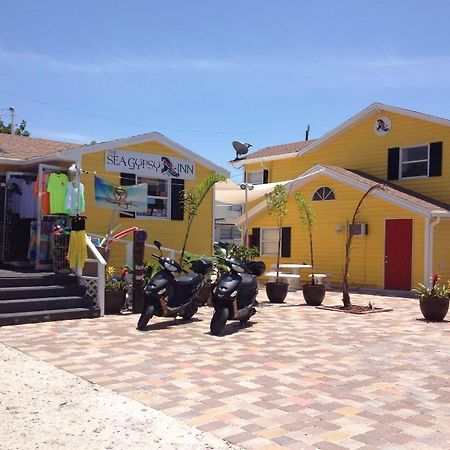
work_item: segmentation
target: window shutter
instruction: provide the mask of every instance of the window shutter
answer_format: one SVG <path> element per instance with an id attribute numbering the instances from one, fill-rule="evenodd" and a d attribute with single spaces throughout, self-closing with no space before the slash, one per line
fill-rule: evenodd
<path id="1" fill-rule="evenodd" d="M 172 178 L 171 181 L 171 220 L 184 221 L 184 205 L 182 196 L 185 188 L 184 185 L 184 180 L 180 179 Z"/>
<path id="2" fill-rule="evenodd" d="M 399 163 L 400 151 L 399 147 L 395 147 L 397 148 L 389 148 L 388 151 L 388 168 L 387 179 L 390 180 L 398 180 L 399 178 Z"/>
<path id="3" fill-rule="evenodd" d="M 291 227 L 283 227 L 282 230 L 281 254 L 281 257 L 290 257 L 291 255 Z"/>
<path id="4" fill-rule="evenodd" d="M 120 184 L 125 186 L 134 185 L 136 184 L 136 175 L 131 173 L 120 173 Z M 136 213 L 132 212 L 121 211 L 120 213 L 120 217 L 125 218 L 135 218 L 135 214 Z"/>
<path id="5" fill-rule="evenodd" d="M 260 228 L 252 228 L 252 246 L 253 246 L 257 247 L 260 252 Z"/>
<path id="6" fill-rule="evenodd" d="M 430 144 L 430 152 L 429 175 L 431 177 L 438 176 L 442 176 L 442 142 L 436 142 Z"/>
<path id="7" fill-rule="evenodd" d="M 269 176 L 269 171 L 266 169 L 264 169 L 263 172 L 263 184 L 267 184 L 269 181 L 268 182 Z"/>

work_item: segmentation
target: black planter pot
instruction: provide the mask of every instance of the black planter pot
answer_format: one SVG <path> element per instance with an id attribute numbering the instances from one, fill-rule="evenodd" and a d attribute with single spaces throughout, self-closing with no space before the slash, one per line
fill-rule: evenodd
<path id="1" fill-rule="evenodd" d="M 121 310 L 125 303 L 126 295 L 126 290 L 114 291 L 105 290 L 105 314 L 119 314 Z"/>
<path id="2" fill-rule="evenodd" d="M 302 286 L 303 292 L 303 296 L 306 303 L 311 306 L 317 306 L 321 305 L 324 299 L 325 295 L 325 285 L 319 284 L 305 284 Z"/>
<path id="3" fill-rule="evenodd" d="M 287 295 L 289 284 L 286 282 L 266 282 L 266 291 L 269 301 L 273 303 L 283 303 Z"/>
<path id="4" fill-rule="evenodd" d="M 442 321 L 445 317 L 448 311 L 449 307 L 449 298 L 430 297 L 426 298 L 420 299 L 420 308 L 423 315 L 426 320 L 433 321 Z"/>

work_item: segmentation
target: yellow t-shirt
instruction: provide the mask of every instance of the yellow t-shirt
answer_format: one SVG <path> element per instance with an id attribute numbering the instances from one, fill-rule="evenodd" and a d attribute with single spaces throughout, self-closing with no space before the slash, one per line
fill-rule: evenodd
<path id="1" fill-rule="evenodd" d="M 50 174 L 47 186 L 47 190 L 50 194 L 50 214 L 56 214 L 65 213 L 65 202 L 67 191 L 68 178 L 66 174 L 62 173 L 57 173 L 55 172 Z"/>

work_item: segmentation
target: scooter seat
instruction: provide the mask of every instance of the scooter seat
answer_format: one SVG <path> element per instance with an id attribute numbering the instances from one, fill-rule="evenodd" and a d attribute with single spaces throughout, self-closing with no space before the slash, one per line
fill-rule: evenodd
<path id="1" fill-rule="evenodd" d="M 189 272 L 191 273 L 181 275 L 177 278 L 176 283 L 176 288 L 174 291 L 174 295 L 169 298 L 168 306 L 175 307 L 180 306 L 185 303 L 191 298 L 197 287 L 201 286 L 201 278 L 199 275 Z"/>

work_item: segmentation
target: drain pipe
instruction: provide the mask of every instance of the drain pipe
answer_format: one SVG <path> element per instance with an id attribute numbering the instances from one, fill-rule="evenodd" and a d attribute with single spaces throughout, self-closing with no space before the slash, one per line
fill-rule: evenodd
<path id="1" fill-rule="evenodd" d="M 431 220 L 431 218 L 426 221 L 425 226 L 425 253 L 424 284 L 425 286 L 429 287 L 431 282 L 431 278 L 433 271 L 433 262 L 434 240 L 434 230 L 435 226 L 439 224 L 441 219 L 440 217 L 435 217 L 434 221 Z"/>

